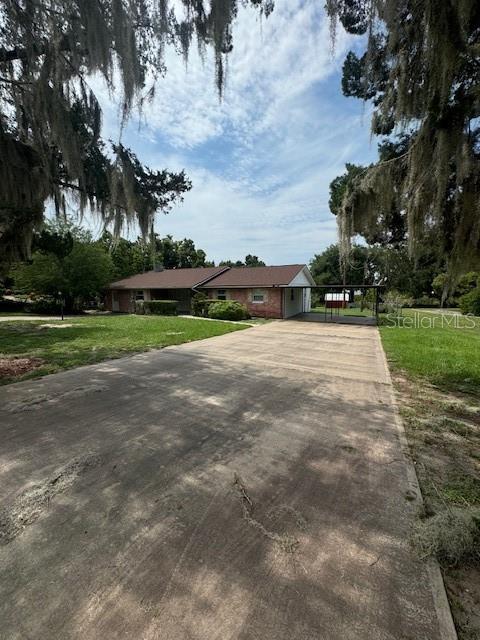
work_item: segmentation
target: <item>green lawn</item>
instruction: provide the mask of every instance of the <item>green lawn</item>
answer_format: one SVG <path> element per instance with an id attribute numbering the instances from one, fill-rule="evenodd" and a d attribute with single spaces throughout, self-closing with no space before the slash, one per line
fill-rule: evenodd
<path id="1" fill-rule="evenodd" d="M 247 328 L 245 324 L 161 316 L 106 316 L 69 318 L 64 321 L 24 321 L 0 322 L 0 358 L 15 356 L 20 357 L 39 358 L 44 361 L 43 365 L 33 371 L 15 378 L 17 380 L 34 377 L 81 365 L 94 363 L 128 354 L 211 337 Z M 0 385 L 13 381 L 11 377 L 2 377 Z"/>
<path id="2" fill-rule="evenodd" d="M 480 564 L 480 525 L 480 318 L 472 319 L 448 313 L 407 310 L 395 325 L 388 317 L 381 317 L 380 333 L 389 362 L 412 458 L 422 491 L 424 507 L 415 526 L 412 541 L 422 557 L 432 551 L 440 562 L 459 640 L 472 640 L 480 637 L 480 618 L 476 613 L 480 591 L 478 576 Z"/>
<path id="3" fill-rule="evenodd" d="M 370 308 L 366 308 L 362 311 L 359 306 L 358 308 L 326 309 L 327 317 L 332 313 L 334 315 L 351 316 L 370 317 L 375 315 L 374 311 Z M 315 306 L 317 307 L 312 307 L 311 312 L 325 314 L 325 306 Z"/>
<path id="4" fill-rule="evenodd" d="M 464 391 L 477 391 L 480 387 L 480 318 L 470 318 L 448 314 L 408 310 L 403 312 L 403 317 L 396 322 L 386 317 L 382 318 L 380 330 L 384 347 L 393 368 L 403 370 L 412 376 L 419 376 L 434 384 Z"/>

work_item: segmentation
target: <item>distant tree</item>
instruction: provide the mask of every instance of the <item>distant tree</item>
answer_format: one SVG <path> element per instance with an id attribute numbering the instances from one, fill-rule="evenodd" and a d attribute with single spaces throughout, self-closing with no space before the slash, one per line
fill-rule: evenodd
<path id="1" fill-rule="evenodd" d="M 122 238 L 116 239 L 110 232 L 104 232 L 99 242 L 110 252 L 115 268 L 115 277 L 119 279 L 127 277 L 136 273 L 141 273 L 161 265 L 167 269 L 213 266 L 213 262 L 207 262 L 205 250 L 196 249 L 194 241 L 190 239 L 176 240 L 169 234 L 163 238 L 156 234 L 150 242 L 146 242 L 140 237 L 134 242 Z"/>
<path id="2" fill-rule="evenodd" d="M 266 266 L 265 262 L 264 262 L 258 258 L 258 256 L 248 254 L 245 258 L 245 266 L 250 267 Z"/>
<path id="3" fill-rule="evenodd" d="M 454 288 L 450 290 L 450 295 L 446 298 L 444 294 L 448 290 L 449 276 L 446 272 L 442 272 L 433 279 L 432 285 L 432 289 L 434 293 L 440 300 L 442 304 L 445 302 L 450 305 L 457 304 L 460 297 L 467 294 L 478 286 L 480 286 L 480 272 L 469 272 L 460 277 L 456 282 Z"/>
<path id="4" fill-rule="evenodd" d="M 375 271 L 371 253 L 367 247 L 359 245 L 354 246 L 348 261 L 346 273 L 343 275 L 340 263 L 340 253 L 338 244 L 328 246 L 321 254 L 316 254 L 310 263 L 310 270 L 317 284 L 321 285 L 328 284 L 351 284 L 355 285 L 368 284 L 373 284 L 374 274 Z"/>
<path id="5" fill-rule="evenodd" d="M 202 249 L 197 250 L 193 240 L 186 238 L 176 243 L 176 248 L 178 256 L 179 267 L 183 268 L 204 267 L 205 265 L 206 254 Z"/>
<path id="6" fill-rule="evenodd" d="M 151 250 L 148 244 L 141 237 L 133 242 L 123 238 L 115 238 L 109 231 L 104 231 L 98 243 L 110 253 L 114 267 L 114 279 L 121 279 L 138 273 L 142 273 L 150 269 L 152 265 Z"/>
<path id="7" fill-rule="evenodd" d="M 248 254 L 245 258 L 245 261 L 243 262 L 240 260 L 235 261 L 229 260 L 224 260 L 219 262 L 219 266 L 240 267 L 253 267 L 266 266 L 266 263 L 260 259 L 255 255 Z"/>
<path id="8" fill-rule="evenodd" d="M 411 257 L 405 244 L 401 247 L 376 245 L 372 246 L 353 245 L 346 264 L 347 269 L 345 275 L 340 263 L 340 250 L 337 244 L 328 247 L 320 254 L 315 255 L 310 264 L 310 270 L 317 284 L 351 284 L 356 285 L 381 283 L 388 290 L 394 290 L 414 298 L 432 295 L 432 280 L 438 273 L 441 265 L 434 247 L 425 247 L 416 260 Z"/>
<path id="9" fill-rule="evenodd" d="M 246 265 L 241 261 L 239 260 L 235 261 L 228 260 L 224 260 L 219 262 L 219 266 L 238 267 L 242 267 Z"/>
<path id="10" fill-rule="evenodd" d="M 415 259 L 409 253 L 406 243 L 400 246 L 384 246 L 378 245 L 371 248 L 371 254 L 378 280 L 389 290 L 394 290 L 415 298 L 419 298 L 423 296 L 432 297 L 432 280 L 445 265 L 439 257 L 435 246 L 426 244 L 419 248 Z"/>
<path id="11" fill-rule="evenodd" d="M 26 293 L 32 293 L 58 298 L 61 293 L 67 310 L 80 309 L 85 302 L 97 296 L 113 277 L 114 267 L 111 256 L 102 246 L 92 241 L 88 233 L 79 232 L 73 227 L 56 227 L 52 225 L 44 230 L 35 241 L 39 247 L 33 252 L 31 261 L 19 264 L 13 272 L 16 288 Z"/>

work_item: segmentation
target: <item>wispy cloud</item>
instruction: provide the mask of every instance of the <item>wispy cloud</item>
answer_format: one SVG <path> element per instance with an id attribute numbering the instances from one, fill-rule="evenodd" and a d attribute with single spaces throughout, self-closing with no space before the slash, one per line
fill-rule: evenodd
<path id="1" fill-rule="evenodd" d="M 203 62 L 193 49 L 187 68 L 181 58 L 173 52 L 167 53 L 167 76 L 159 82 L 155 99 L 146 109 L 141 131 L 132 123 L 124 133 L 125 141 L 151 167 L 185 168 L 193 183 L 193 189 L 168 217 L 158 217 L 158 232 L 190 237 L 214 259 L 243 257 L 248 253 L 256 253 L 270 263 L 305 261 L 335 239 L 335 220 L 328 210 L 328 185 L 343 169 L 345 161 L 368 162 L 374 157 L 374 151 L 369 142 L 368 117 L 362 117 L 362 105 L 341 96 L 339 72 L 345 52 L 351 44 L 349 37 L 339 30 L 334 55 L 331 50 L 328 23 L 320 4 L 315 0 L 277 0 L 274 14 L 260 23 L 257 13 L 251 9 L 241 10 L 234 32 L 234 50 L 229 59 L 227 83 L 223 100 L 219 101 L 214 84 L 214 66 L 210 55 Z M 105 124 L 109 135 L 115 135 L 116 106 L 105 99 Z"/>

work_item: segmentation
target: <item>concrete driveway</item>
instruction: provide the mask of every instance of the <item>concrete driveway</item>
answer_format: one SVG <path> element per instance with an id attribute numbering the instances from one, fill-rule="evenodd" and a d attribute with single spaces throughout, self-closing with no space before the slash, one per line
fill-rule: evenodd
<path id="1" fill-rule="evenodd" d="M 87 367 L 0 389 L 1 415 L 0 498 L 3 508 L 0 518 L 0 634 L 2 639 L 263 640 L 440 640 L 449 637 L 437 616 L 447 613 L 433 596 L 429 566 L 416 560 L 407 540 L 418 505 L 417 489 L 403 453 L 404 445 L 393 407 L 391 385 L 376 327 L 321 325 L 291 321 L 268 324 L 224 336 Z"/>

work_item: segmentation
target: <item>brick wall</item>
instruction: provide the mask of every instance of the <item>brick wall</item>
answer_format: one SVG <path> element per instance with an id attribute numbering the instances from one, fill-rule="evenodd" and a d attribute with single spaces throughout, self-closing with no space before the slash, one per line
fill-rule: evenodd
<path id="1" fill-rule="evenodd" d="M 112 302 L 112 292 L 116 298 L 119 304 L 119 308 L 118 311 L 122 313 L 133 313 L 132 293 L 134 292 L 127 290 L 121 290 L 111 291 L 111 290 L 106 292 L 105 297 L 105 309 L 108 310 L 113 311 Z"/>
<path id="2" fill-rule="evenodd" d="M 253 289 L 243 289 L 226 289 L 228 300 L 235 300 L 245 305 L 250 315 L 255 316 L 269 318 L 282 318 L 282 296 L 283 290 L 275 288 L 268 288 L 254 289 L 264 293 L 264 303 L 252 303 Z M 208 294 L 210 298 L 217 298 L 217 290 L 209 290 Z"/>

